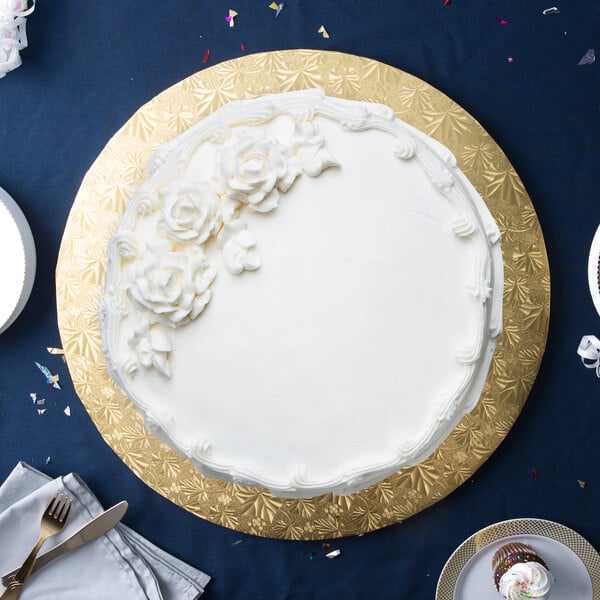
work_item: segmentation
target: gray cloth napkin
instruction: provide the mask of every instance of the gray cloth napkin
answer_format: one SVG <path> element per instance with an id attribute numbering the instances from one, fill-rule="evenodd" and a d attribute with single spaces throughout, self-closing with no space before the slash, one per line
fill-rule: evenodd
<path id="1" fill-rule="evenodd" d="M 112 600 L 117 597 L 132 600 L 194 600 L 200 597 L 210 577 L 158 548 L 134 531 L 120 523 L 113 529 L 96 540 L 65 554 L 30 576 L 21 596 L 22 600 L 82 600 Z M 52 496 L 59 491 L 69 496 L 73 502 L 71 513 L 64 529 L 42 546 L 42 552 L 52 547 L 67 537 L 87 521 L 103 512 L 103 507 L 82 480 L 74 473 L 53 480 L 21 461 L 0 487 L 0 576 L 20 566 L 34 545 L 39 535 L 41 516 Z"/>

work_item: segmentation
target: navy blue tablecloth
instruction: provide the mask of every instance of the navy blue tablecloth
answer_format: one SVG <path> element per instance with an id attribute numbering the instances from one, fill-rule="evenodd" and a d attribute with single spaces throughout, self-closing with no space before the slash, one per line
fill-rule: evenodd
<path id="1" fill-rule="evenodd" d="M 534 517 L 557 521 L 581 533 L 596 547 L 600 546 L 600 454 L 598 450 L 600 415 L 600 378 L 583 367 L 575 351 L 583 334 L 600 334 L 600 318 L 593 306 L 587 285 L 587 257 L 593 235 L 600 222 L 600 62 L 581 67 L 577 63 L 590 47 L 600 52 L 600 5 L 594 0 L 558 2 L 559 14 L 542 15 L 553 4 L 542 0 L 452 0 L 391 0 L 343 2 L 308 0 L 289 0 L 277 18 L 268 0 L 235 0 L 228 4 L 212 0 L 74 2 L 67 0 L 38 0 L 35 12 L 27 20 L 29 47 L 22 51 L 23 65 L 0 80 L 0 185 L 19 203 L 31 226 L 38 250 L 38 269 L 31 299 L 19 319 L 0 338 L 0 480 L 22 459 L 54 476 L 74 471 L 81 475 L 106 505 L 126 498 L 131 505 L 124 521 L 158 545 L 213 576 L 205 598 L 433 598 L 438 577 L 448 557 L 465 538 L 486 525 L 509 518 Z M 420 77 L 458 102 L 481 123 L 506 153 L 527 188 L 543 228 L 550 265 L 552 288 L 550 331 L 540 373 L 522 413 L 499 449 L 466 483 L 441 502 L 404 522 L 367 535 L 331 542 L 343 553 L 333 561 L 325 558 L 321 542 L 292 542 L 256 538 L 211 524 L 170 503 L 137 479 L 103 441 L 72 388 L 66 365 L 46 352 L 47 346 L 60 346 L 56 315 L 54 272 L 61 238 L 70 209 L 84 174 L 112 135 L 145 103 L 164 89 L 203 68 L 249 53 L 290 48 L 309 48 L 342 51 L 375 59 Z M 45 364 L 60 375 L 61 391 L 49 390 L 34 361 Z M 41 419 L 29 394 L 45 397 L 48 409 Z M 238 12 L 233 29 L 225 21 L 229 8 Z M 316 32 L 323 24 L 329 33 L 328 40 Z"/>

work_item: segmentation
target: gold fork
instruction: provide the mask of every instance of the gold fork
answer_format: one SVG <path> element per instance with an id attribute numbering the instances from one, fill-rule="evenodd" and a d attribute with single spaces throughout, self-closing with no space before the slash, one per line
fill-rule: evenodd
<path id="1" fill-rule="evenodd" d="M 57 493 L 52 499 L 41 518 L 41 532 L 39 538 L 34 547 L 22 565 L 12 579 L 0 600 L 16 600 L 20 595 L 25 579 L 29 576 L 37 559 L 37 555 L 43 543 L 50 537 L 60 532 L 64 526 L 71 509 L 71 501 L 68 497 L 61 493 Z"/>

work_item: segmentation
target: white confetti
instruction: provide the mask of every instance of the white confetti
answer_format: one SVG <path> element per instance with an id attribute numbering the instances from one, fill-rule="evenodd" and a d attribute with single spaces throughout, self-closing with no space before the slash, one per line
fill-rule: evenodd
<path id="1" fill-rule="evenodd" d="M 38 409 L 38 411 L 37 411 L 39 415 L 41 415 L 45 413 L 46 411 L 46 409 Z"/>
<path id="2" fill-rule="evenodd" d="M 30 393 L 30 398 L 31 398 L 33 403 L 35 404 L 37 399 L 37 394 L 35 393 Z"/>
<path id="3" fill-rule="evenodd" d="M 43 399 L 36 400 L 36 404 L 39 405 L 44 405 L 45 403 L 45 398 L 41 398 Z"/>
<path id="4" fill-rule="evenodd" d="M 337 549 L 330 552 L 325 555 L 327 558 L 331 559 L 335 558 L 341 554 L 341 550 Z"/>
<path id="5" fill-rule="evenodd" d="M 327 39 L 330 37 L 329 34 L 326 29 L 322 24 L 319 29 L 316 31 L 319 33 L 323 36 L 323 38 Z"/>
<path id="6" fill-rule="evenodd" d="M 70 416 L 71 416 L 71 411 L 70 406 L 67 406 L 64 410 L 65 415 Z"/>
<path id="7" fill-rule="evenodd" d="M 49 455 L 46 459 L 46 461 L 45 461 L 47 465 L 50 464 L 51 460 L 51 458 Z"/>
<path id="8" fill-rule="evenodd" d="M 542 12 L 543 15 L 555 14 L 559 14 L 560 12 L 560 10 L 556 7 L 552 7 L 544 10 Z"/>

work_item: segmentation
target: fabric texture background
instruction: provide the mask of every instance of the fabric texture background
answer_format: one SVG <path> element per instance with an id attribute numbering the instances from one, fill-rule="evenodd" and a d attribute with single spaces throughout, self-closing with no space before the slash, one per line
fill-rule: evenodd
<path id="1" fill-rule="evenodd" d="M 575 351 L 583 334 L 599 334 L 600 322 L 587 289 L 587 259 L 592 237 L 600 222 L 598 153 L 600 65 L 576 66 L 589 47 L 599 52 L 600 6 L 591 0 L 559 4 L 560 14 L 541 15 L 552 4 L 540 2 L 455 0 L 447 7 L 442 0 L 327 2 L 288 2 L 278 18 L 267 2 L 241 0 L 228 6 L 214 0 L 163 3 L 126 0 L 82 4 L 68 0 L 39 0 L 27 23 L 29 47 L 21 52 L 23 64 L 0 81 L 0 185 L 16 200 L 30 223 L 37 247 L 38 269 L 31 299 L 21 316 L 0 338 L 0 481 L 22 460 L 54 477 L 76 471 L 106 507 L 126 498 L 130 506 L 123 522 L 158 546 L 213 577 L 202 598 L 433 598 L 438 577 L 451 552 L 472 533 L 494 522 L 517 517 L 536 517 L 562 522 L 600 547 L 600 456 L 597 450 L 600 409 L 597 375 L 583 367 Z M 428 81 L 472 114 L 503 149 L 529 191 L 544 232 L 550 264 L 552 297 L 548 344 L 537 381 L 520 417 L 498 450 L 471 479 L 443 501 L 400 524 L 367 535 L 332 541 L 328 550 L 319 542 L 290 542 L 255 538 L 202 521 L 154 493 L 130 472 L 102 440 L 71 387 L 67 366 L 45 349 L 60 346 L 56 317 L 54 273 L 61 237 L 70 207 L 84 175 L 108 140 L 140 106 L 171 85 L 205 67 L 248 53 L 289 48 L 310 48 L 341 51 L 377 59 Z M 60 375 L 61 391 L 50 389 L 33 362 L 38 361 Z M 45 399 L 46 412 L 40 415 L 29 394 Z M 224 21 L 230 7 L 238 12 L 233 29 Z M 334 560 L 325 559 L 325 552 L 338 548 L 343 552 Z M 316 32 L 323 24 L 329 33 L 329 40 Z M 211 50 L 206 64 L 201 63 L 207 49 Z"/>

